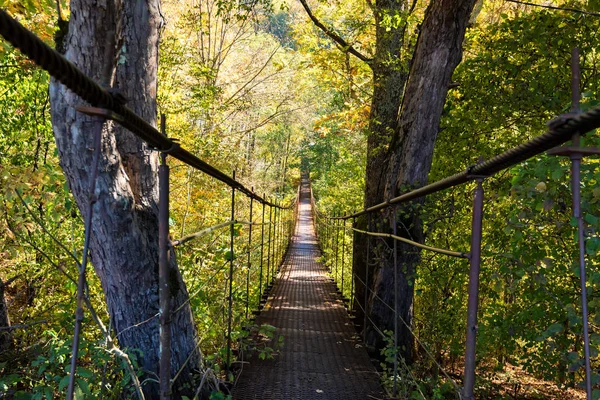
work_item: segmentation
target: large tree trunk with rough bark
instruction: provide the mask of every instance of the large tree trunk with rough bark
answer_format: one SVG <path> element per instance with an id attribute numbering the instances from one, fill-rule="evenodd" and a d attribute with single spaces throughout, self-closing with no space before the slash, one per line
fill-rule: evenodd
<path id="1" fill-rule="evenodd" d="M 404 39 L 405 31 L 404 27 L 389 27 L 381 23 L 384 15 L 392 15 L 407 11 L 408 3 L 404 0 L 385 0 L 375 2 L 373 8 L 376 30 L 376 45 L 374 57 L 370 64 L 373 74 L 373 94 L 371 104 L 367 134 L 366 181 L 364 200 L 364 207 L 367 208 L 381 202 L 383 198 L 385 177 L 385 161 L 387 157 L 392 136 L 396 130 L 398 121 L 398 113 L 407 76 L 405 64 L 401 53 Z M 355 279 L 355 292 L 362 305 L 365 294 L 365 287 L 362 283 L 367 278 L 366 269 L 366 255 L 368 250 L 368 238 L 362 238 L 355 241 L 353 251 L 354 263 L 359 279 Z M 363 216 L 356 221 L 356 227 L 363 230 L 372 230 L 368 223 L 367 217 Z M 354 309 L 358 321 L 362 324 L 364 317 L 363 310 L 357 304 Z M 376 346 L 381 344 L 376 336 L 369 335 L 369 343 Z"/>
<path id="2" fill-rule="evenodd" d="M 411 189 L 426 184 L 446 95 L 452 74 L 462 57 L 462 44 L 467 25 L 475 0 L 434 0 L 427 8 L 411 63 L 410 72 L 404 88 L 403 99 L 397 121 L 372 121 L 370 125 L 387 123 L 394 128 L 388 140 L 384 155 L 376 154 L 367 164 L 365 207 L 383 202 Z M 356 241 L 354 250 L 357 276 L 364 280 L 366 276 L 366 263 L 367 245 L 370 249 L 369 272 L 369 286 L 374 290 L 368 301 L 367 309 L 373 322 L 382 330 L 393 330 L 394 324 L 393 314 L 383 302 L 394 305 L 394 282 L 393 241 L 377 238 L 361 238 Z M 399 272 L 398 286 L 399 308 L 399 343 L 401 355 L 410 363 L 413 344 L 413 339 L 408 326 L 412 325 L 413 287 L 415 269 L 419 260 L 419 250 L 402 243 L 397 243 Z M 418 241 L 422 239 L 422 228 L 418 214 L 418 203 L 371 214 L 358 220 L 359 226 L 382 232 L 393 232 L 393 213 L 397 212 L 397 230 L 398 234 Z M 367 324 L 367 341 L 379 348 L 384 344 L 379 335 Z M 361 283 L 356 281 L 358 299 L 364 298 L 364 289 Z M 374 95 L 372 108 L 385 107 L 376 103 L 383 100 Z M 392 89 L 405 84 L 401 75 L 398 83 Z M 357 320 L 362 321 L 362 310 L 357 310 Z"/>
<path id="3" fill-rule="evenodd" d="M 94 268 L 100 279 L 107 303 L 112 326 L 121 347 L 139 351 L 139 366 L 145 370 L 145 377 L 156 378 L 159 364 L 158 274 L 158 154 L 132 134 L 110 121 L 103 128 L 100 171 L 96 186 L 97 201 L 94 207 L 90 252 Z M 63 46 L 67 58 L 95 80 L 116 89 L 127 98 L 129 107 L 148 122 L 155 123 L 159 32 L 161 21 L 158 0 L 123 1 L 119 0 L 72 0 L 68 35 Z M 54 132 L 62 167 L 80 210 L 85 218 L 94 133 L 101 122 L 77 112 L 74 107 L 83 104 L 82 100 L 58 83 L 52 82 L 50 91 Z M 193 393 L 191 373 L 200 369 L 200 355 L 196 350 L 197 334 L 188 301 L 189 296 L 177 266 L 172 264 L 171 281 L 172 309 L 176 310 L 172 322 L 172 372 L 177 372 L 191 355 L 185 371 L 174 385 L 177 395 Z M 151 398 L 157 397 L 158 385 L 149 380 L 143 391 Z M 186 390 L 179 389 L 185 384 L 189 386 Z"/>

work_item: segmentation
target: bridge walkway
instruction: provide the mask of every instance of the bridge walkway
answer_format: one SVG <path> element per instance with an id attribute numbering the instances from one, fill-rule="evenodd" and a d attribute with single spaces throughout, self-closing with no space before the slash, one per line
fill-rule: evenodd
<path id="1" fill-rule="evenodd" d="M 326 269 L 318 260 L 320 254 L 313 225 L 309 183 L 304 179 L 301 189 L 298 224 L 287 256 L 265 307 L 256 320 L 257 324 L 268 324 L 276 327 L 276 338 L 281 334 L 285 340 L 281 352 L 272 359 L 262 360 L 255 356 L 245 363 L 241 375 L 233 392 L 233 399 L 238 400 L 258 399 L 267 400 L 310 400 L 314 399 L 333 400 L 375 399 L 384 397 L 379 382 L 379 377 L 366 351 L 361 345 L 334 283 L 327 275 Z"/>

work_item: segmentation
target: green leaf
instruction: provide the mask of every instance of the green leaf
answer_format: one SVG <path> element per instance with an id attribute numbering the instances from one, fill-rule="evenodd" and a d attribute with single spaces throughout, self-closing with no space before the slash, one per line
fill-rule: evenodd
<path id="1" fill-rule="evenodd" d="M 70 378 L 70 375 L 65 375 L 60 381 L 58 386 L 58 390 L 61 392 L 68 386 Z"/>
<path id="2" fill-rule="evenodd" d="M 77 369 L 77 376 L 85 378 L 92 378 L 94 375 L 94 373 L 90 370 L 86 368 L 81 367 Z"/>
<path id="3" fill-rule="evenodd" d="M 560 323 L 554 323 L 547 328 L 546 333 L 552 336 L 562 331 L 563 329 L 563 325 Z"/>
<path id="4" fill-rule="evenodd" d="M 76 387 L 74 393 L 74 399 L 77 400 L 85 400 L 86 397 L 85 396 L 81 388 L 80 387 Z"/>
<path id="5" fill-rule="evenodd" d="M 563 177 L 563 170 L 559 168 L 558 168 L 554 170 L 553 171 L 551 175 L 551 176 L 553 180 L 558 180 Z"/>
<path id="6" fill-rule="evenodd" d="M 596 225 L 598 222 L 598 218 L 592 214 L 586 213 L 584 219 L 587 222 L 592 225 Z"/>

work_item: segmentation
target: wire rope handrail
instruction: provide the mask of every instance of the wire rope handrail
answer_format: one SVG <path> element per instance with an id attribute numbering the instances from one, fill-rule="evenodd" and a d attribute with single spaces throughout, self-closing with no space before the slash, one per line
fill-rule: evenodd
<path id="1" fill-rule="evenodd" d="M 406 238 L 395 235 L 378 232 L 373 232 L 357 229 L 359 228 L 349 228 L 356 232 L 366 234 L 370 236 L 391 238 L 392 239 L 403 242 L 422 249 L 454 257 L 469 259 L 469 254 L 464 252 L 460 252 L 449 250 L 439 248 L 419 243 Z"/>
<path id="2" fill-rule="evenodd" d="M 48 73 L 91 105 L 100 108 L 92 109 L 86 109 L 86 111 L 114 121 L 129 130 L 153 148 L 160 151 L 165 152 L 193 168 L 197 169 L 254 199 L 269 206 L 288 209 L 293 207 L 293 203 L 284 207 L 271 202 L 255 193 L 233 178 L 207 163 L 179 145 L 174 139 L 168 138 L 126 106 L 111 93 L 85 74 L 58 52 L 50 47 L 8 14 L 5 10 L 0 9 L 0 33 L 5 39 L 22 52 Z"/>
<path id="3" fill-rule="evenodd" d="M 264 222 L 266 223 L 251 222 L 243 220 L 237 220 L 231 221 L 223 222 L 203 229 L 197 232 L 190 234 L 178 239 L 171 241 L 171 245 L 174 247 L 180 246 L 188 242 L 227 227 L 238 224 L 250 226 L 258 226 L 272 224 L 276 224 L 273 222 Z M 277 225 L 284 225 L 292 221 L 289 219 L 284 221 L 277 223 Z"/>
<path id="4" fill-rule="evenodd" d="M 360 216 L 387 208 L 391 206 L 403 203 L 484 177 L 489 177 L 505 169 L 515 165 L 536 155 L 545 152 L 572 139 L 573 134 L 585 134 L 600 127 L 600 105 L 587 111 L 574 114 L 568 114 L 557 117 L 548 124 L 549 128 L 547 132 L 500 154 L 490 159 L 471 166 L 464 171 L 403 194 L 381 203 L 369 207 L 361 211 L 348 215 L 328 218 L 332 219 L 352 219 Z"/>

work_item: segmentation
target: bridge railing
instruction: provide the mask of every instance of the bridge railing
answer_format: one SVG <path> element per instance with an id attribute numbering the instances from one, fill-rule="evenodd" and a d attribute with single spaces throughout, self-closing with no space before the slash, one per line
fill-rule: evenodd
<path id="1" fill-rule="evenodd" d="M 320 245 L 325 257 L 325 262 L 345 302 L 353 309 L 357 308 L 365 312 L 362 324 L 365 334 L 369 326 L 385 339 L 386 334 L 371 317 L 370 303 L 377 302 L 394 314 L 393 344 L 395 353 L 393 371 L 393 396 L 397 394 L 399 365 L 402 361 L 398 356 L 398 336 L 401 325 L 411 331 L 417 343 L 455 387 L 458 398 L 473 400 L 476 368 L 476 348 L 477 318 L 479 302 L 479 281 L 481 261 L 482 229 L 484 198 L 483 181 L 501 171 L 546 151 L 551 155 L 569 156 L 571 163 L 571 181 L 573 216 L 577 221 L 577 241 L 583 326 L 583 339 L 585 374 L 585 385 L 588 399 L 592 399 L 592 381 L 586 279 L 584 227 L 581 212 L 580 188 L 581 184 L 580 172 L 581 160 L 587 156 L 600 154 L 599 149 L 580 146 L 580 136 L 600 127 L 600 106 L 581 113 L 579 86 L 580 79 L 579 52 L 574 48 L 572 56 L 572 113 L 559 116 L 550 122 L 546 133 L 485 161 L 481 161 L 461 172 L 354 213 L 342 215 L 326 215 L 318 210 L 318 202 L 312 200 L 315 205 L 315 223 Z M 400 242 L 413 247 L 418 251 L 428 251 L 451 257 L 468 260 L 470 265 L 469 274 L 464 375 L 462 389 L 450 378 L 413 331 L 410 321 L 405 321 L 399 313 L 398 274 L 398 246 Z M 470 248 L 468 252 L 438 248 L 412 240 L 397 233 L 396 209 L 400 206 L 450 188 L 465 184 L 472 181 L 476 182 L 473 201 Z M 379 297 L 371 286 L 371 280 L 376 267 L 370 237 L 392 240 L 393 244 L 394 292 L 393 304 Z M 374 213 L 390 209 L 392 231 L 379 231 L 369 222 L 368 229 L 358 229 L 355 225 L 357 218 L 364 216 L 371 221 Z M 366 240 L 366 276 L 359 276 L 355 270 L 353 257 L 347 254 L 356 239 L 361 234 L 360 240 Z M 357 297 L 357 284 L 365 288 L 363 298 Z M 564 147 L 556 147 L 570 140 L 572 145 Z"/>
<path id="2" fill-rule="evenodd" d="M 215 340 L 216 346 L 224 349 L 222 356 L 227 380 L 230 371 L 236 331 L 240 331 L 252 318 L 249 312 L 262 308 L 283 259 L 295 227 L 297 214 L 297 197 L 289 205 L 283 205 L 258 194 L 235 179 L 235 172 L 229 176 L 183 148 L 176 140 L 167 136 L 165 116 L 161 117 L 160 131 L 140 117 L 118 99 L 11 17 L 0 8 L 0 35 L 52 76 L 92 106 L 78 107 L 78 111 L 100 118 L 103 123 L 110 119 L 123 126 L 160 153 L 161 163 L 159 170 L 159 298 L 158 313 L 146 321 L 141 322 L 138 327 L 156 318 L 160 319 L 160 360 L 159 373 L 160 399 L 170 399 L 172 386 L 185 368 L 185 364 L 177 371 L 171 371 L 171 317 L 180 309 L 170 310 L 169 268 L 178 251 L 181 257 L 190 257 L 184 249 L 195 241 L 209 243 L 219 242 L 225 253 L 220 264 L 212 266 L 213 274 L 204 279 L 190 278 L 190 302 L 194 302 L 217 282 L 224 286 L 216 291 L 225 294 L 220 302 L 208 305 L 213 322 L 221 318 L 227 325 L 226 334 Z M 227 185 L 231 190 L 230 216 L 226 221 L 172 241 L 169 224 L 170 171 L 168 163 L 169 156 Z M 86 277 L 89 245 L 95 201 L 94 196 L 99 167 L 101 127 L 94 134 L 94 156 L 90 171 L 89 200 L 85 222 L 85 242 L 81 261 L 78 265 L 79 273 L 76 318 L 67 399 L 73 399 L 76 382 L 78 352 L 85 304 L 101 329 L 107 342 L 113 346 L 111 352 L 124 359 L 139 398 L 144 398 L 140 382 L 127 355 L 114 346 L 114 339 L 98 318 L 86 294 Z M 184 276 L 198 277 L 193 270 L 203 268 L 190 261 L 185 266 Z M 239 194 L 246 198 L 248 210 L 241 210 Z M 199 348 L 204 337 L 188 357 L 188 361 Z"/>

